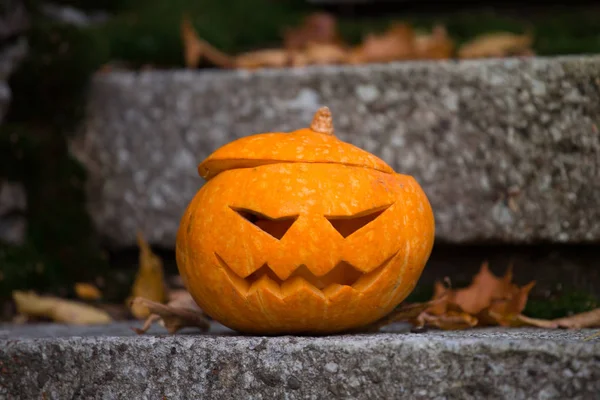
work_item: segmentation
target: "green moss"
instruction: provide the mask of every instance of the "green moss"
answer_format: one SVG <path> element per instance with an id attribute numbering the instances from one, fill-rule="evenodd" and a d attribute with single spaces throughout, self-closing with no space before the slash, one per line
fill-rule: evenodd
<path id="1" fill-rule="evenodd" d="M 525 315 L 536 318 L 547 319 L 561 318 L 566 316 L 591 310 L 595 308 L 600 307 L 600 303 L 596 297 L 588 293 L 576 290 L 565 290 L 560 293 L 544 298 L 530 298 L 524 311 Z"/>

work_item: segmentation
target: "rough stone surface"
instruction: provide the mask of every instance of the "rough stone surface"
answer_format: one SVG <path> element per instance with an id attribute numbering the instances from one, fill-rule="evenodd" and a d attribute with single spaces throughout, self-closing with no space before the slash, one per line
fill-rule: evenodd
<path id="1" fill-rule="evenodd" d="M 106 334 L 99 336 L 97 328 L 71 328 L 71 336 L 42 334 L 25 336 L 23 328 L 0 327 L 0 398 L 93 399 L 217 398 L 221 399 L 330 398 L 370 399 L 377 398 L 449 399 L 595 399 L 600 391 L 600 341 L 581 341 L 593 331 L 554 331 L 518 329 L 509 330 L 487 329 L 458 332 L 390 333 L 320 337 L 246 337 L 233 334 L 196 334 L 131 336 L 122 325 L 104 328 Z M 44 327 L 32 327 L 33 332 L 44 332 Z"/>
<path id="2" fill-rule="evenodd" d="M 2 5 L 0 8 L 0 40 L 5 40 L 21 33 L 25 31 L 30 26 L 30 19 L 25 4 L 24 0 L 3 0 Z"/>
<path id="3" fill-rule="evenodd" d="M 591 242 L 600 240 L 600 133 L 600 57 L 563 57 L 452 62 L 412 62 L 365 66 L 321 67 L 285 70 L 241 71 L 164 71 L 118 72 L 96 76 L 90 96 L 88 117 L 71 149 L 89 170 L 89 209 L 100 232 L 114 245 L 134 245 L 136 230 L 141 229 L 151 242 L 173 248 L 180 215 L 203 182 L 196 173 L 196 165 L 218 147 L 234 139 L 263 131 L 288 131 L 307 126 L 319 105 L 331 107 L 338 136 L 380 156 L 399 172 L 414 175 L 429 196 L 436 215 L 437 239 L 453 243 L 494 242 L 514 243 L 549 242 Z"/>
<path id="4" fill-rule="evenodd" d="M 99 11 L 95 12 L 85 12 L 74 7 L 62 5 L 51 2 L 46 2 L 41 5 L 42 12 L 47 16 L 58 21 L 82 27 L 86 27 L 98 23 L 105 22 L 109 17 L 108 13 Z"/>
<path id="5" fill-rule="evenodd" d="M 26 195 L 24 187 L 18 183 L 13 183 L 4 181 L 0 181 L 0 241 L 16 244 L 20 244 L 24 242 L 26 231 L 26 219 L 25 215 L 26 203 Z"/>
<path id="6" fill-rule="evenodd" d="M 0 125 L 8 111 L 12 95 L 10 88 L 8 84 L 8 79 L 11 73 L 16 69 L 20 62 L 25 56 L 28 50 L 28 45 L 25 38 L 20 38 L 16 43 L 0 49 Z"/>

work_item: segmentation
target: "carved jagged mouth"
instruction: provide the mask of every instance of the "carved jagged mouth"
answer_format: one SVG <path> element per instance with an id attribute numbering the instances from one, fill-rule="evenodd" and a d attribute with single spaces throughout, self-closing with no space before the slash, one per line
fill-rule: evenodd
<path id="1" fill-rule="evenodd" d="M 387 259 L 373 270 L 367 273 L 362 272 L 350 264 L 344 261 L 339 262 L 334 268 L 324 275 L 315 276 L 304 264 L 297 268 L 285 281 L 279 278 L 271 268 L 266 264 L 245 278 L 238 276 L 216 252 L 215 255 L 219 263 L 236 287 L 243 293 L 247 293 L 261 284 L 266 284 L 271 286 L 274 284 L 283 292 L 287 285 L 299 280 L 306 282 L 309 286 L 321 292 L 327 292 L 329 288 L 344 286 L 349 286 L 358 290 L 362 290 L 367 287 L 379 277 L 397 253 Z"/>

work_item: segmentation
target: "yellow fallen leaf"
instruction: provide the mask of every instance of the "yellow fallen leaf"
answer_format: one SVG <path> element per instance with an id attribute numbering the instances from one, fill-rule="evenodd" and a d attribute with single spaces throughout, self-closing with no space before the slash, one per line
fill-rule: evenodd
<path id="1" fill-rule="evenodd" d="M 284 48 L 294 50 L 302 49 L 309 44 L 341 44 L 342 40 L 337 30 L 337 22 L 334 16 L 330 14 L 322 12 L 316 12 L 306 16 L 299 26 L 285 28 L 283 33 L 284 41 Z"/>
<path id="2" fill-rule="evenodd" d="M 532 54 L 531 47 L 533 43 L 533 37 L 529 33 L 521 35 L 505 32 L 498 32 L 481 35 L 462 45 L 458 52 L 458 56 L 463 59 L 470 58 L 503 57 L 513 55 L 527 55 Z"/>
<path id="3" fill-rule="evenodd" d="M 558 318 L 550 320 L 541 319 L 528 317 L 521 314 L 514 316 L 511 326 L 531 326 L 550 329 L 562 328 L 571 329 L 591 328 L 600 327 L 600 307 L 589 311 L 576 314 L 566 317 Z"/>
<path id="4" fill-rule="evenodd" d="M 95 286 L 91 284 L 87 283 L 80 282 L 76 283 L 74 288 L 77 296 L 78 297 L 83 300 L 96 300 L 101 299 L 102 295 L 99 289 Z"/>
<path id="5" fill-rule="evenodd" d="M 589 311 L 576 314 L 566 317 L 554 319 L 553 321 L 558 324 L 559 327 L 571 329 L 592 328 L 600 327 L 600 307 Z"/>
<path id="6" fill-rule="evenodd" d="M 17 291 L 13 291 L 12 295 L 16 305 L 17 310 L 20 314 L 31 317 L 42 317 L 49 318 L 56 322 L 71 324 L 82 325 L 105 324 L 110 323 L 112 319 L 109 314 L 95 307 L 82 303 L 58 298 L 50 296 L 40 296 L 32 292 Z"/>
<path id="7" fill-rule="evenodd" d="M 411 26 L 403 23 L 396 23 L 386 31 L 380 34 L 368 34 L 364 39 L 361 44 L 353 48 L 350 52 L 346 60 L 350 64 L 356 64 L 379 63 L 415 58 L 415 33 Z"/>
<path id="8" fill-rule="evenodd" d="M 436 25 L 430 34 L 418 34 L 415 38 L 415 51 L 418 59 L 451 59 L 454 49 L 454 43 L 449 36 L 445 27 L 441 25 Z"/>
<path id="9" fill-rule="evenodd" d="M 187 15 L 183 17 L 180 26 L 180 32 L 183 45 L 185 65 L 188 68 L 197 68 L 203 58 L 215 65 L 224 68 L 232 68 L 236 65 L 234 58 L 222 52 L 214 47 L 204 40 L 199 37 L 190 19 Z"/>
<path id="10" fill-rule="evenodd" d="M 143 237 L 141 233 L 138 233 L 137 238 L 140 251 L 139 260 L 139 268 L 132 289 L 130 299 L 140 297 L 160 303 L 167 302 L 167 288 L 164 279 L 163 264 L 161 259 L 153 253 L 150 247 Z M 132 302 L 130 308 L 133 315 L 139 319 L 145 319 L 150 313 L 148 309 L 142 304 Z"/>
<path id="11" fill-rule="evenodd" d="M 303 52 L 308 64 L 318 65 L 337 64 L 344 63 L 349 54 L 348 50 L 338 44 L 327 44 L 311 43 L 306 46 Z"/>
<path id="12" fill-rule="evenodd" d="M 284 49 L 275 48 L 269 49 L 257 50 L 243 53 L 235 57 L 235 65 L 237 68 L 248 69 L 252 70 L 253 69 L 269 67 L 275 68 L 279 68 L 287 66 L 291 64 L 291 53 Z"/>
<path id="13" fill-rule="evenodd" d="M 142 305 L 150 310 L 151 314 L 147 318 L 142 328 L 132 328 L 137 334 L 143 334 L 150 328 L 153 323 L 158 321 L 170 333 L 174 333 L 183 328 L 188 327 L 197 327 L 204 331 L 208 330 L 210 326 L 207 318 L 188 292 L 184 290 L 179 290 L 171 293 L 169 303 L 165 305 L 139 297 L 133 299 L 132 303 Z"/>

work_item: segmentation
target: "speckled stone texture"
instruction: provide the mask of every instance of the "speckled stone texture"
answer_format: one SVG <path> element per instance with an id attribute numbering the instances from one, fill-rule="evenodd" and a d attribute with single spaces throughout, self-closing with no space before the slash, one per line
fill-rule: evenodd
<path id="1" fill-rule="evenodd" d="M 458 332 L 390 333 L 320 337 L 246 337 L 233 334 L 193 334 L 132 336 L 123 323 L 101 328 L 72 328 L 60 334 L 52 327 L 14 328 L 0 326 L 0 398 L 13 399 L 174 399 L 195 398 L 218 399 L 374 399 L 385 398 L 436 399 L 596 399 L 600 390 L 600 341 L 582 341 L 591 331 L 555 331 L 518 329 L 508 330 L 489 329 Z"/>
<path id="2" fill-rule="evenodd" d="M 251 72 L 239 71 L 157 71 L 104 73 L 94 78 L 86 121 L 71 147 L 89 171 L 89 209 L 98 229 L 113 246 L 135 245 L 135 232 L 141 228 L 150 242 L 173 248 L 180 217 L 191 198 L 203 183 L 195 166 L 218 147 L 236 138 L 265 131 L 288 131 L 309 125 L 313 113 L 323 104 L 331 107 L 338 136 L 383 158 L 397 171 L 415 176 L 430 198 L 436 217 L 437 239 L 453 243 L 501 242 L 506 243 L 556 242 L 587 242 L 600 240 L 600 133 L 600 57 L 564 57 L 451 62 L 410 62 L 381 65 L 329 67 Z"/>

